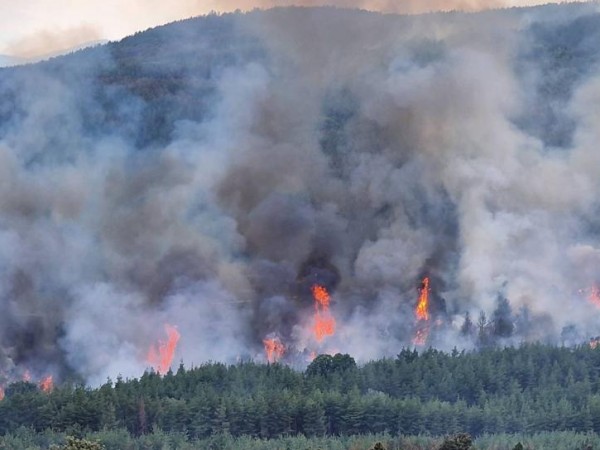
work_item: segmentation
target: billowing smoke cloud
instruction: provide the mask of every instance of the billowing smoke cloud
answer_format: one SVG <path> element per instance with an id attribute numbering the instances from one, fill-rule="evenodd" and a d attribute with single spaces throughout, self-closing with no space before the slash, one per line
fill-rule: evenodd
<path id="1" fill-rule="evenodd" d="M 396 353 L 424 329 L 414 312 L 424 276 L 431 287 L 426 345 L 441 347 L 482 345 L 482 335 L 492 334 L 500 344 L 541 339 L 558 342 L 566 336 L 583 339 L 599 333 L 598 308 L 589 298 L 600 277 L 600 247 L 597 106 L 600 96 L 597 41 L 600 21 L 595 5 L 575 5 L 519 11 L 403 17 L 330 9 L 282 9 L 193 20 L 39 66 L 4 71 L 0 91 L 0 241 L 1 368 L 7 375 L 29 370 L 37 375 L 79 376 L 94 384 L 115 375 L 138 376 L 148 365 L 147 350 L 165 337 L 165 323 L 177 327 L 181 335 L 173 363 L 198 364 L 208 360 L 264 359 L 261 340 L 275 335 L 285 344 L 288 363 L 304 364 L 312 352 L 348 351 L 362 361 Z M 315 309 L 311 289 L 316 283 L 329 289 L 336 333 L 318 342 L 313 331 Z M 501 298 L 509 299 L 515 332 L 494 331 Z M 467 312 L 475 323 L 481 311 L 488 316 L 479 336 L 460 330 Z"/>

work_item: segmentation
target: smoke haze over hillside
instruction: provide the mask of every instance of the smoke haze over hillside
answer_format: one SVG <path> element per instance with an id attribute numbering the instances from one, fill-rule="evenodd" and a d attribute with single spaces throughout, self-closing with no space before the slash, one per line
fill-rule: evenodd
<path id="1" fill-rule="evenodd" d="M 600 333 L 592 289 L 600 280 L 600 252 L 598 119 L 600 19 L 593 4 L 467 15 L 460 14 L 401 17 L 331 9 L 287 9 L 196 19 L 39 66 L 3 71 L 0 86 L 0 194 L 0 367 L 8 377 L 27 369 L 37 374 L 78 375 L 95 384 L 118 374 L 136 376 L 148 365 L 147 350 L 165 337 L 164 324 L 176 326 L 181 335 L 174 359 L 196 364 L 209 360 L 232 362 L 244 357 L 264 360 L 263 339 L 276 335 L 286 346 L 286 362 L 305 365 L 312 352 L 348 352 L 361 361 L 396 354 L 403 346 L 474 347 L 478 334 L 460 333 L 466 312 L 475 321 L 482 310 L 491 320 L 501 297 L 509 300 L 514 333 L 493 335 L 500 345 L 527 340 L 562 341 L 566 330 L 579 341 Z M 316 307 L 310 290 L 317 284 L 329 290 L 336 332 L 320 341 L 313 334 Z M 425 277 L 431 280 L 426 342 L 415 341 L 415 333 L 425 325 L 414 314 Z M 493 334 L 493 323 L 481 327 Z"/>
<path id="2" fill-rule="evenodd" d="M 211 12 L 229 12 L 239 9 L 246 10 L 287 6 L 336 6 L 342 8 L 360 8 L 374 11 L 413 14 L 434 11 L 475 11 L 494 8 L 531 6 L 547 3 L 564 3 L 557 0 L 544 1 L 532 0 L 327 0 L 176 0 L 169 2 L 153 0 L 89 0 L 78 2 L 67 0 L 29 0 L 26 6 L 12 2 L 3 2 L 0 6 L 0 53 L 20 58 L 41 58 L 101 40 L 116 40 L 133 33 L 154 26 Z"/>

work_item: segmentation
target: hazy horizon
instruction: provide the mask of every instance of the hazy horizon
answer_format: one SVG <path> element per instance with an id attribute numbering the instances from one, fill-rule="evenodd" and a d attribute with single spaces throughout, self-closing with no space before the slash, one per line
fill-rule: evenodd
<path id="1" fill-rule="evenodd" d="M 121 39 L 136 32 L 182 19 L 206 14 L 212 11 L 223 13 L 239 9 L 243 11 L 255 8 L 268 8 L 280 6 L 331 6 L 363 9 L 380 12 L 414 14 L 448 10 L 475 11 L 507 7 L 523 7 L 547 4 L 572 3 L 571 1 L 503 0 L 404 0 L 398 1 L 382 0 L 177 0 L 167 3 L 151 0 L 114 0 L 75 2 L 68 0 L 31 0 L 25 4 L 4 1 L 0 6 L 0 55 L 30 61 L 58 54 L 94 42 Z"/>

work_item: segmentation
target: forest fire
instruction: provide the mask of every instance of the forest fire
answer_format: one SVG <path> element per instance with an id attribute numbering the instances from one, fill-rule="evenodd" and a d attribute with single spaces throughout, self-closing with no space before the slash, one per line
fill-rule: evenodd
<path id="1" fill-rule="evenodd" d="M 282 358 L 285 353 L 285 347 L 278 337 L 264 339 L 263 342 L 268 362 L 272 364 L 278 361 Z"/>
<path id="2" fill-rule="evenodd" d="M 419 301 L 415 310 L 415 314 L 418 320 L 420 321 L 424 320 L 425 321 L 429 320 L 429 278 L 425 277 L 422 282 L 422 287 L 420 291 Z"/>
<path id="3" fill-rule="evenodd" d="M 311 289 L 315 303 L 315 307 L 314 322 L 312 330 L 316 340 L 320 342 L 327 336 L 332 336 L 335 332 L 336 322 L 329 310 L 330 296 L 325 287 L 315 284 Z"/>
<path id="4" fill-rule="evenodd" d="M 165 328 L 168 338 L 166 342 L 160 340 L 158 346 L 151 346 L 147 356 L 147 360 L 149 364 L 156 369 L 159 374 L 163 375 L 167 373 L 171 365 L 173 359 L 177 344 L 180 338 L 180 334 L 174 326 L 167 324 L 166 323 Z"/>
<path id="5" fill-rule="evenodd" d="M 427 341 L 429 333 L 429 293 L 430 289 L 429 284 L 429 277 L 425 277 L 422 282 L 422 286 L 420 290 L 419 299 L 415 311 L 415 316 L 417 320 L 417 329 L 413 338 L 413 344 L 419 346 L 425 345 Z"/>
<path id="6" fill-rule="evenodd" d="M 429 329 L 428 325 L 424 325 L 419 328 L 416 331 L 412 341 L 414 345 L 419 346 L 423 346 L 426 344 L 428 337 L 429 333 Z"/>
<path id="7" fill-rule="evenodd" d="M 2 401 L 4 399 L 5 395 L 4 388 L 0 386 L 0 401 Z"/>
<path id="8" fill-rule="evenodd" d="M 45 393 L 49 393 L 53 390 L 54 386 L 52 374 L 41 379 L 38 385 L 41 391 Z"/>
<path id="9" fill-rule="evenodd" d="M 596 284 L 594 284 L 591 288 L 588 296 L 588 300 L 593 304 L 598 307 L 600 307 L 600 287 Z"/>

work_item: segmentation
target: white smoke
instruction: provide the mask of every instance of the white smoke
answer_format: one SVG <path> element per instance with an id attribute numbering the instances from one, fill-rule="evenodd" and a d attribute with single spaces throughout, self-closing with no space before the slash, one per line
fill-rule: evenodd
<path id="1" fill-rule="evenodd" d="M 145 121 L 158 105 L 132 88 L 128 90 L 97 75 L 120 65 L 109 47 L 94 50 L 91 68 L 56 64 L 7 71 L 0 90 L 0 298 L 3 308 L 1 343 L 6 367 L 12 364 L 64 376 L 72 372 L 97 385 L 108 377 L 137 375 L 148 367 L 147 350 L 165 337 L 164 324 L 175 325 L 182 335 L 172 365 L 263 358 L 262 339 L 273 332 L 283 337 L 291 359 L 303 362 L 312 351 L 349 352 L 362 361 L 395 354 L 402 346 L 412 345 L 419 283 L 424 274 L 432 277 L 431 345 L 446 348 L 475 345 L 457 333 L 465 313 L 492 315 L 498 295 L 506 295 L 515 313 L 525 306 L 531 316 L 530 331 L 519 329 L 514 339 L 557 339 L 563 327 L 576 323 L 582 335 L 597 334 L 596 309 L 579 291 L 599 282 L 600 228 L 597 217 L 600 182 L 597 177 L 598 67 L 587 61 L 599 51 L 583 38 L 571 46 L 590 55 L 559 94 L 542 90 L 555 76 L 544 68 L 557 62 L 542 52 L 551 45 L 543 30 L 577 34 L 579 20 L 595 23 L 595 5 L 562 6 L 565 17 L 557 20 L 554 9 L 401 17 L 328 9 L 285 9 L 214 18 L 232 25 L 231 34 L 261 47 L 251 58 L 232 44 L 234 58 L 201 80 L 213 89 L 203 97 L 178 97 L 208 105 L 203 116 L 176 120 L 166 140 L 143 141 L 152 130 Z M 332 312 L 337 321 L 336 335 L 317 344 L 311 332 L 313 308 L 307 285 L 321 281 L 332 290 Z M 553 145 L 543 134 L 547 112 L 560 107 L 556 128 L 575 123 L 563 146 Z M 184 60 L 177 73 L 187 77 L 182 92 L 190 93 L 200 77 Z M 161 43 L 161 52 L 197 45 L 200 52 L 216 46 L 174 40 Z"/>

